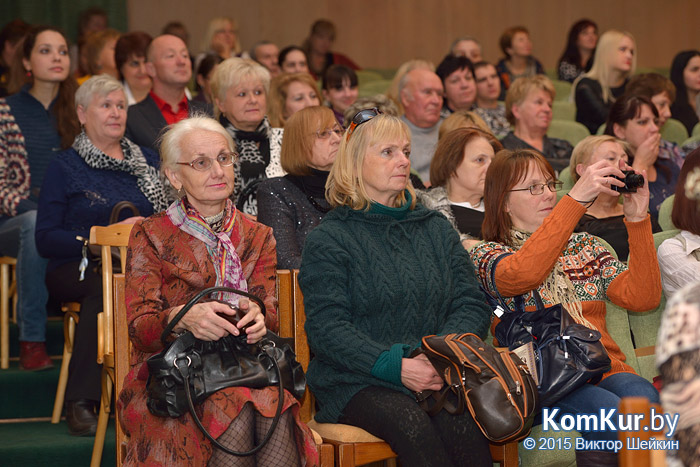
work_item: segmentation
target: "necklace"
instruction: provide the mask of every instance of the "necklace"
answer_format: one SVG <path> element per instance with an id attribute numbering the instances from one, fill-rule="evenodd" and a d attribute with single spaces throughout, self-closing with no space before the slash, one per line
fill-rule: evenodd
<path id="1" fill-rule="evenodd" d="M 204 217 L 205 222 L 207 223 L 214 232 L 220 232 L 223 223 L 225 208 L 219 213 L 208 217 Z"/>

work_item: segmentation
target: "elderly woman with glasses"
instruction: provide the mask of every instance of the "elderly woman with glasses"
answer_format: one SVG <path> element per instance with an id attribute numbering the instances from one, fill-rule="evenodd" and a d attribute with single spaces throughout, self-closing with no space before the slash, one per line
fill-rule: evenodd
<path id="1" fill-rule="evenodd" d="M 287 123 L 281 154 L 281 164 L 287 175 L 266 180 L 261 183 L 258 190 L 258 221 L 273 228 L 277 246 L 277 266 L 281 269 L 298 269 L 301 264 L 301 255 L 305 240 L 310 231 L 318 225 L 330 208 L 325 196 L 325 187 L 329 172 L 336 157 L 343 131 L 335 119 L 333 111 L 325 107 L 317 106 L 301 110 L 293 115 Z"/>
<path id="2" fill-rule="evenodd" d="M 49 259 L 45 282 L 51 295 L 62 302 L 73 301 L 81 302 L 80 320 L 77 325 L 65 397 L 66 403 L 66 418 L 69 430 L 74 435 L 94 434 L 96 426 L 95 406 L 100 399 L 100 385 L 101 371 L 95 357 L 97 350 L 97 314 L 102 311 L 102 280 L 96 258 L 89 257 L 82 239 L 88 239 L 90 227 L 94 225 L 109 225 L 113 207 L 121 201 L 130 201 L 143 217 L 165 209 L 169 201 L 158 174 L 158 155 L 152 151 L 136 145 L 125 137 L 127 100 L 121 83 L 107 75 L 98 75 L 87 80 L 76 92 L 75 101 L 78 118 L 83 126 L 83 132 L 76 137 L 71 148 L 56 155 L 49 164 L 39 198 L 35 238 L 40 254 Z M 134 223 L 142 217 L 126 217 L 132 214 L 125 210 L 117 220 L 123 223 Z"/>
<path id="3" fill-rule="evenodd" d="M 401 119 L 365 109 L 354 117 L 341 144 L 326 185 L 328 201 L 333 208 L 307 237 L 302 256 L 300 283 L 304 296 L 309 345 L 314 354 L 307 373 L 308 382 L 320 407 L 314 419 L 319 422 L 338 422 L 357 426 L 385 440 L 397 454 L 402 466 L 492 465 L 488 443 L 470 414 L 451 415 L 444 411 L 431 418 L 418 404 L 411 393 L 427 390 L 440 390 L 444 381 L 424 356 L 410 357 L 424 335 L 471 332 L 484 336 L 489 322 L 489 312 L 458 234 L 441 214 L 416 203 L 416 195 L 409 181 L 411 143 L 409 129 Z"/>
<path id="4" fill-rule="evenodd" d="M 211 80 L 211 89 L 215 104 L 215 112 L 221 124 L 232 136 L 239 155 L 234 167 L 237 182 L 233 192 L 233 199 L 239 209 L 248 214 L 257 215 L 257 187 L 261 180 L 284 175 L 280 162 L 280 154 L 283 132 L 282 128 L 272 128 L 266 116 L 268 95 L 270 84 L 270 74 L 263 66 L 249 59 L 231 58 L 218 65 Z"/>
<path id="5" fill-rule="evenodd" d="M 496 155 L 487 172 L 484 191 L 485 213 L 482 231 L 485 242 L 469 251 L 485 291 L 495 296 L 496 290 L 511 304 L 516 296 L 524 296 L 526 309 L 530 311 L 537 305 L 532 291 L 537 290 L 545 305 L 562 304 L 576 322 L 598 330 L 611 360 L 611 368 L 597 385 L 586 384 L 555 403 L 562 410 L 554 419 L 569 414 L 598 413 L 601 408 L 617 409 L 620 398 L 628 396 L 646 397 L 652 402 L 659 402 L 658 392 L 649 382 L 634 373 L 633 368 L 625 363 L 625 356 L 606 329 L 606 300 L 631 311 L 646 311 L 659 305 L 661 292 L 660 275 L 647 207 L 649 194 L 646 173 L 642 172 L 644 183 L 635 193 L 624 194 L 623 211 L 630 244 L 629 265 L 619 261 L 594 237 L 586 233 L 572 233 L 578 222 L 599 195 L 617 196 L 618 192 L 613 189 L 625 185 L 617 177 L 623 177 L 621 169 L 624 165 L 613 166 L 605 159 L 586 166 L 576 184 L 558 203 L 556 193 L 561 187 L 551 166 L 541 154 L 531 150 L 503 150 Z M 617 454 L 605 451 L 576 451 L 577 465 L 616 465 Z M 613 431 L 581 431 L 586 440 L 617 440 L 617 433 Z"/>
<path id="6" fill-rule="evenodd" d="M 182 196 L 164 211 L 134 226 L 130 239 L 126 273 L 126 302 L 130 336 L 132 343 L 131 370 L 126 379 L 118 404 L 122 425 L 130 436 L 126 464 L 203 466 L 208 465 L 315 465 L 318 457 L 311 433 L 298 417 L 298 403 L 290 393 L 285 393 L 281 418 L 270 440 L 261 450 L 251 457 L 235 457 L 213 448 L 188 413 L 176 419 L 153 416 L 147 408 L 146 379 L 147 373 L 146 358 L 162 349 L 160 336 L 166 326 L 190 298 L 207 287 L 224 286 L 246 291 L 257 296 L 265 303 L 266 313 L 243 297 L 236 304 L 247 313 L 235 325 L 224 317 L 237 313 L 227 304 L 212 301 L 196 304 L 175 327 L 174 332 L 191 331 L 196 338 L 206 341 L 216 341 L 229 334 L 236 335 L 245 332 L 248 343 L 255 343 L 265 335 L 267 329 L 278 330 L 275 293 L 275 241 L 270 228 L 258 223 L 235 207 L 229 198 L 234 188 L 234 143 L 228 132 L 214 120 L 206 117 L 195 117 L 178 122 L 165 133 L 161 147 L 162 168 L 171 184 Z M 248 451 L 258 444 L 268 431 L 278 405 L 276 388 L 229 387 L 216 392 L 199 406 L 204 427 L 223 445 L 236 451 Z"/>

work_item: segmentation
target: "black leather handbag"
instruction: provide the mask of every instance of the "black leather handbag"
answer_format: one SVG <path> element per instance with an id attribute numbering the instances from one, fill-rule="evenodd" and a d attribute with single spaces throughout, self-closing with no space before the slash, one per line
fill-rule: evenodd
<path id="1" fill-rule="evenodd" d="M 216 341 L 204 341 L 196 338 L 188 330 L 168 344 L 167 339 L 175 326 L 189 310 L 205 296 L 218 292 L 233 293 L 247 297 L 257 303 L 263 313 L 265 309 L 264 303 L 256 296 L 229 287 L 212 287 L 204 290 L 193 297 L 170 322 L 161 335 L 164 349 L 147 360 L 149 375 L 147 383 L 147 405 L 150 412 L 156 416 L 177 418 L 188 412 L 207 438 L 217 447 L 230 454 L 240 456 L 249 456 L 259 451 L 271 437 L 280 417 L 284 400 L 284 388 L 298 399 L 302 398 L 305 391 L 306 383 L 302 367 L 297 361 L 291 346 L 291 339 L 283 339 L 269 330 L 264 338 L 255 344 L 247 344 L 244 331 L 238 336 L 228 335 Z M 244 452 L 232 451 L 216 441 L 203 426 L 195 410 L 195 406 L 220 389 L 236 386 L 254 388 L 277 387 L 279 391 L 278 403 L 275 416 L 266 437 L 252 450 Z"/>
<path id="2" fill-rule="evenodd" d="M 500 306 L 504 312 L 495 328 L 494 336 L 500 345 L 507 346 L 512 350 L 529 342 L 533 343 L 537 365 L 539 383 L 538 387 L 540 407 L 550 407 L 565 396 L 587 383 L 596 384 L 611 367 L 611 361 L 606 350 L 601 341 L 601 333 L 575 322 L 562 304 L 545 307 L 537 290 L 533 291 L 537 309 L 531 312 L 525 311 L 523 296 L 515 297 L 515 311 L 511 310 L 495 287 L 495 274 L 496 264 L 511 252 L 498 257 L 491 270 L 492 289 L 496 291 L 496 297 L 491 297 L 493 305 Z"/>

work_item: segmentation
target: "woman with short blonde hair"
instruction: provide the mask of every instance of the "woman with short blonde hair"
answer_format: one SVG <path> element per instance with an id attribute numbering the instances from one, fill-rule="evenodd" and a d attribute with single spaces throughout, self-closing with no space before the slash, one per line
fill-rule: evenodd
<path id="1" fill-rule="evenodd" d="M 558 173 L 568 166 L 573 146 L 566 140 L 548 137 L 547 132 L 552 119 L 552 103 L 556 93 L 552 82 L 544 75 L 536 75 L 529 77 L 519 78 L 512 84 L 506 96 L 505 106 L 506 110 L 506 117 L 512 125 L 512 129 L 501 141 L 506 149 L 528 149 L 537 151 L 544 156 Z"/>
<path id="2" fill-rule="evenodd" d="M 284 175 L 280 162 L 280 154 L 283 132 L 282 128 L 272 128 L 266 116 L 270 77 L 268 70 L 253 60 L 234 57 L 226 60 L 217 66 L 211 80 L 211 88 L 215 106 L 215 115 L 234 140 L 239 157 L 234 165 L 236 180 L 233 196 L 237 207 L 248 214 L 257 215 L 257 187 L 261 180 Z"/>
<path id="3" fill-rule="evenodd" d="M 623 204 L 621 204 L 621 194 L 613 196 L 601 192 L 583 216 L 582 216 L 574 232 L 586 232 L 604 239 L 612 246 L 620 260 L 627 261 L 629 254 L 628 234 L 624 222 Z M 588 136 L 576 145 L 572 154 L 570 164 L 570 173 L 575 183 L 590 165 L 602 160 L 608 160 L 612 166 L 619 167 L 621 161 L 626 169 L 629 162 L 629 155 L 633 152 L 627 143 L 611 135 Z M 661 231 L 656 218 L 651 216 L 652 232 Z"/>

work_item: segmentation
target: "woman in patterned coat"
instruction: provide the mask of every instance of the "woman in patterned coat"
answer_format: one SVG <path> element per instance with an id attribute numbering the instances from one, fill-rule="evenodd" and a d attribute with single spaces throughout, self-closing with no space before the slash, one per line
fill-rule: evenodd
<path id="1" fill-rule="evenodd" d="M 562 303 L 577 322 L 598 330 L 611 360 L 611 368 L 597 385 L 585 384 L 554 404 L 561 411 L 553 415 L 555 421 L 566 414 L 599 413 L 601 408 L 616 409 L 622 396 L 641 396 L 658 403 L 659 395 L 655 388 L 625 363 L 625 356 L 606 329 L 606 300 L 633 311 L 646 311 L 659 305 L 661 291 L 660 277 L 647 207 L 649 194 L 646 172 L 642 172 L 646 183 L 634 193 L 624 194 L 624 212 L 630 247 L 628 266 L 616 260 L 603 245 L 587 233 L 572 233 L 585 210 L 599 194 L 616 195 L 610 185 L 623 186 L 615 177 L 622 177 L 621 169 L 604 160 L 588 166 L 572 189 L 557 203 L 556 193 L 561 187 L 561 182 L 556 181 L 553 169 L 540 154 L 530 150 L 504 151 L 496 155 L 487 172 L 484 192 L 485 212 L 482 233 L 486 242 L 477 246 L 470 252 L 483 286 L 493 296 L 497 288 L 509 305 L 515 296 L 524 295 L 528 311 L 534 309 L 535 300 L 531 292 L 536 288 L 546 306 Z M 612 451 L 576 451 L 577 465 L 617 465 L 617 455 Z M 599 441 L 617 440 L 617 431 L 580 431 L 586 440 Z M 498 261 L 506 253 L 514 253 Z"/>
<path id="2" fill-rule="evenodd" d="M 272 438 L 261 451 L 251 457 L 233 457 L 213 448 L 188 413 L 176 419 L 155 417 L 147 409 L 146 381 L 148 376 L 147 357 L 163 348 L 159 338 L 167 324 L 191 297 L 209 286 L 226 286 L 249 291 L 265 302 L 266 314 L 243 298 L 237 305 L 248 312 L 235 326 L 218 314 L 234 314 L 229 306 L 215 301 L 196 304 L 175 327 L 175 332 L 191 331 L 197 339 L 214 341 L 228 334 L 238 335 L 244 326 L 252 324 L 246 331 L 248 343 L 257 342 L 269 329 L 278 330 L 275 293 L 275 241 L 270 228 L 256 222 L 236 208 L 229 199 L 234 187 L 234 144 L 226 130 L 214 120 L 204 117 L 196 117 L 176 123 L 164 136 L 162 146 L 162 167 L 172 186 L 184 195 L 165 211 L 136 224 L 131 234 L 126 274 L 126 299 L 130 338 L 132 342 L 131 368 L 118 402 L 119 417 L 130 438 L 125 465 L 256 465 L 316 465 L 318 458 L 311 431 L 298 418 L 298 403 L 289 393 L 285 393 L 282 416 Z M 250 450 L 265 436 L 275 413 L 278 397 L 276 388 L 253 389 L 244 387 L 231 387 L 216 392 L 200 405 L 202 424 L 219 442 L 236 451 Z"/>

